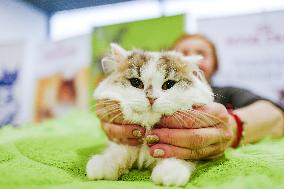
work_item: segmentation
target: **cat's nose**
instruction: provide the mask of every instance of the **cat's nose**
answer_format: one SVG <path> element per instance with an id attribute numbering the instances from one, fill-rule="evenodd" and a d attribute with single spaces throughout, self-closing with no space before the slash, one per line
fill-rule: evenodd
<path id="1" fill-rule="evenodd" d="M 147 97 L 151 106 L 152 106 L 157 98 L 155 98 Z"/>

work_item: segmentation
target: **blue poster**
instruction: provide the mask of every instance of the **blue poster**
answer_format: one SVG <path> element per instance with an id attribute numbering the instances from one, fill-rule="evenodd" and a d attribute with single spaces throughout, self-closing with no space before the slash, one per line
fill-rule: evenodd
<path id="1" fill-rule="evenodd" d="M 9 71 L 4 69 L 3 69 L 1 70 L 0 71 L 0 127 L 5 126 L 3 125 L 11 124 L 15 123 L 15 120 L 17 116 L 19 108 L 19 104 L 16 99 L 14 93 L 15 95 L 15 88 L 18 76 L 18 70 Z"/>

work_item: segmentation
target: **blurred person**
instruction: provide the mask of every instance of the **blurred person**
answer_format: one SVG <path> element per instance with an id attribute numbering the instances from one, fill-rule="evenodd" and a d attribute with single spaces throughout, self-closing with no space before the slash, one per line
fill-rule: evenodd
<path id="1" fill-rule="evenodd" d="M 197 104 L 193 106 L 193 109 L 213 115 L 221 120 L 218 124 L 210 122 L 204 124 L 198 123 L 189 116 L 184 117 L 181 124 L 180 120 L 175 119 L 175 115 L 162 117 L 159 124 L 156 128 L 151 131 L 146 133 L 144 128 L 137 125 L 123 125 L 120 123 L 103 123 L 103 128 L 110 139 L 122 143 L 132 145 L 138 145 L 142 142 L 141 138 L 145 136 L 153 139 L 149 144 L 151 156 L 159 158 L 175 157 L 181 159 L 193 159 L 197 160 L 206 159 L 213 159 L 220 156 L 229 147 L 236 147 L 241 144 L 254 143 L 266 137 L 277 138 L 283 136 L 284 128 L 284 122 L 283 111 L 278 105 L 247 90 L 233 87 L 217 87 L 211 86 L 215 95 L 215 102 L 207 105 Z M 197 34 L 193 35 L 185 34 L 178 39 L 173 46 L 173 49 L 186 55 L 202 55 L 204 59 L 200 62 L 199 66 L 208 82 L 210 83 L 213 75 L 218 69 L 218 60 L 215 46 L 211 41 L 204 36 Z M 155 154 L 156 149 L 164 153 Z M 229 112 L 226 108 L 226 105 L 230 107 Z"/>

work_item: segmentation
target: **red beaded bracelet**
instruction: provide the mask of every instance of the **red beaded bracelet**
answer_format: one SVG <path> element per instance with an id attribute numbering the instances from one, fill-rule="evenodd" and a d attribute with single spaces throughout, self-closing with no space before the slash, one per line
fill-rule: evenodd
<path id="1" fill-rule="evenodd" d="M 244 129 L 243 124 L 244 126 L 244 122 L 240 119 L 240 117 L 233 112 L 233 109 L 229 109 L 227 110 L 230 115 L 233 116 L 233 117 L 235 120 L 237 124 L 236 139 L 234 143 L 232 145 L 233 149 L 234 148 L 238 147 L 241 141 L 243 135 Z"/>

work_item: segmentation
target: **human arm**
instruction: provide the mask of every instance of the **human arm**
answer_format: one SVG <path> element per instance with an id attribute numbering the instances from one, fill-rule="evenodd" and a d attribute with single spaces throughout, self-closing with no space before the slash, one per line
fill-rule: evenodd
<path id="1" fill-rule="evenodd" d="M 231 106 L 235 109 L 233 113 L 237 114 L 244 123 L 244 132 L 241 143 L 243 144 L 252 143 L 256 142 L 266 137 L 270 137 L 274 138 L 279 137 L 283 135 L 284 126 L 283 119 L 283 110 L 280 106 L 275 103 L 257 95 L 250 91 L 245 89 L 234 87 L 213 87 L 213 91 L 215 95 L 215 100 L 220 103 Z"/>
<path id="2" fill-rule="evenodd" d="M 282 110 L 270 102 L 265 100 L 259 100 L 249 105 L 235 110 L 234 113 L 238 115 L 244 123 L 244 132 L 243 137 L 241 141 L 242 144 L 253 143 L 258 141 L 266 137 L 277 138 L 283 136 L 284 128 L 284 119 Z"/>
<path id="3" fill-rule="evenodd" d="M 165 152 L 163 154 L 159 153 L 159 157 L 175 157 L 185 159 L 194 159 L 198 160 L 203 159 L 211 159 L 217 157 L 223 153 L 225 149 L 235 143 L 236 137 L 237 124 L 233 117 L 229 115 L 219 103 L 214 103 L 210 105 L 205 105 L 201 111 L 204 111 L 223 119 L 227 124 L 221 126 L 208 124 L 207 127 L 200 125 L 193 125 L 188 119 L 185 126 L 184 124 L 182 129 L 178 122 L 174 121 L 174 117 L 170 116 L 162 121 L 163 127 L 167 128 L 155 129 L 151 134 L 157 135 L 159 138 L 159 142 L 151 146 L 151 154 L 155 157 L 155 149 L 161 149 Z M 275 138 L 283 136 L 284 125 L 283 118 L 283 111 L 270 102 L 263 100 L 259 100 L 251 104 L 235 110 L 234 113 L 238 115 L 244 123 L 244 135 L 240 142 L 243 144 L 256 142 L 266 137 L 270 137 Z M 216 136 L 220 137 L 226 133 L 227 131 L 227 140 L 220 140 L 219 144 L 217 145 L 211 142 L 216 142 Z M 201 128 L 194 129 L 199 126 Z M 173 129 L 178 128 L 180 129 Z"/>

